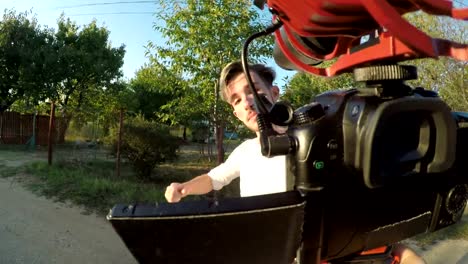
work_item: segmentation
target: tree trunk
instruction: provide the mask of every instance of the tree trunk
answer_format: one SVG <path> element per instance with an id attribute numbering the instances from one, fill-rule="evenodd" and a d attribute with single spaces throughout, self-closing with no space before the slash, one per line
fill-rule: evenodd
<path id="1" fill-rule="evenodd" d="M 3 112 L 4 111 L 0 112 L 0 144 L 1 144 L 5 143 L 3 141 Z"/>
<path id="2" fill-rule="evenodd" d="M 116 177 L 119 178 L 120 178 L 120 171 L 121 153 L 120 149 L 121 145 L 122 137 L 123 125 L 124 109 L 122 108 L 120 109 L 119 120 L 119 124 L 118 139 L 117 144 L 116 163 Z"/>
<path id="3" fill-rule="evenodd" d="M 72 115 L 68 113 L 64 112 L 62 117 L 58 120 L 56 120 L 58 124 L 56 126 L 57 134 L 56 139 L 56 143 L 64 143 L 65 141 L 65 136 L 69 126 L 70 122 L 72 118 Z"/>
<path id="4" fill-rule="evenodd" d="M 216 147 L 217 151 L 217 163 L 220 164 L 224 162 L 224 150 L 223 146 L 224 134 L 224 129 L 223 122 L 220 120 L 219 115 L 219 111 L 218 107 L 219 103 L 219 87 L 218 82 L 215 82 L 215 93 L 214 114 L 215 136 Z"/>
<path id="5" fill-rule="evenodd" d="M 217 163 L 220 164 L 224 162 L 224 149 L 223 145 L 224 135 L 224 128 L 222 122 L 220 122 L 218 121 L 216 125 L 216 138 L 217 156 Z"/>

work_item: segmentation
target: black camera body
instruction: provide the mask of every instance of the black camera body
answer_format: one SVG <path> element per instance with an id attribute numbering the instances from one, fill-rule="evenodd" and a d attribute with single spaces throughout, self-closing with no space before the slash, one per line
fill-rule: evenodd
<path id="1" fill-rule="evenodd" d="M 432 174 L 445 172 L 451 168 L 455 160 L 456 138 L 456 124 L 447 105 L 439 98 L 421 96 L 415 92 L 413 95 L 389 99 L 367 94 L 355 89 L 322 94 L 314 102 L 295 112 L 296 125 L 290 127 L 290 132 L 299 142 L 297 151 L 294 155 L 296 175 L 298 188 L 314 188 L 327 183 L 333 175 L 324 176 L 323 174 L 331 174 L 341 166 L 347 166 L 353 174 L 362 175 L 357 179 L 370 188 L 378 188 L 392 181 L 397 181 L 415 174 Z"/>
<path id="2" fill-rule="evenodd" d="M 421 233 L 437 230 L 457 222 L 462 216 L 468 197 L 468 182 L 466 161 L 468 145 L 468 129 L 461 126 L 465 118 L 464 114 L 454 113 L 436 93 L 420 88 L 412 89 L 403 82 L 408 79 L 415 78 L 415 68 L 410 66 L 382 65 L 354 70 L 356 79 L 366 83 L 364 88 L 327 92 L 316 97 L 313 102 L 295 110 L 288 127 L 287 144 L 284 143 L 284 135 L 269 136 L 264 142 L 270 154 L 287 154 L 289 177 L 295 178 L 295 187 L 306 200 L 305 217 L 301 251 L 301 263 L 316 263 L 321 259 L 333 259 L 350 258 L 357 252 L 397 242 Z"/>

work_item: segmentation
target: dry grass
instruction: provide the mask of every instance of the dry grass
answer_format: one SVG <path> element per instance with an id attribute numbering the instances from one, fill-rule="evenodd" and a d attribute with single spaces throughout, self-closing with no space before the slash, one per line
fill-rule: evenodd
<path id="1" fill-rule="evenodd" d="M 12 146 L 7 149 L 0 150 L 0 177 L 13 177 L 25 184 L 33 191 L 55 200 L 71 202 L 99 213 L 106 213 L 115 203 L 130 202 L 158 202 L 165 201 L 164 194 L 166 186 L 173 182 L 182 182 L 209 171 L 216 163 L 211 156 L 200 154 L 198 146 L 183 146 L 178 153 L 177 161 L 161 164 L 154 170 L 151 177 L 147 180 L 143 181 L 137 177 L 131 166 L 123 160 L 121 164 L 120 176 L 117 178 L 115 157 L 109 154 L 108 150 L 101 146 L 93 147 L 85 146 L 63 145 L 54 147 L 52 167 L 47 165 L 47 148 L 40 148 L 34 151 L 28 151 L 22 146 Z M 238 184 L 235 183 L 219 192 L 219 197 L 228 196 L 239 196 Z M 203 199 L 203 196 L 199 197 L 190 196 L 186 199 Z"/>

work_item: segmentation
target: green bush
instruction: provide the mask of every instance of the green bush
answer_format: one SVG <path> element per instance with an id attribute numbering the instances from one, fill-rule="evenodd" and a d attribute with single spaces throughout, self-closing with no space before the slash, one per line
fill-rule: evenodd
<path id="1" fill-rule="evenodd" d="M 128 121 L 124 124 L 121 147 L 120 148 L 122 157 L 126 158 L 130 162 L 140 178 L 144 180 L 149 179 L 154 168 L 160 163 L 173 160 L 176 158 L 176 152 L 179 146 L 177 138 L 171 135 L 168 127 L 157 123 L 144 120 L 144 118 L 139 116 Z M 114 141 L 114 145 L 113 149 L 116 149 L 117 139 L 116 129 L 113 134 Z"/>

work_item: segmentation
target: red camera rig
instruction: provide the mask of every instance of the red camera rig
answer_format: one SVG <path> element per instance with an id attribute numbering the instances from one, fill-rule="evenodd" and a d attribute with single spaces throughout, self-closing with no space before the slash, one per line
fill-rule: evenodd
<path id="1" fill-rule="evenodd" d="M 280 0 L 269 0 L 265 2 L 276 17 L 283 22 L 283 29 L 275 31 L 276 42 L 286 58 L 299 69 L 316 75 L 331 76 L 350 71 L 355 67 L 391 61 L 395 62 L 418 58 L 446 56 L 463 61 L 468 61 L 468 45 L 444 39 L 433 38 L 412 25 L 401 16 L 405 14 L 420 10 L 432 15 L 446 16 L 460 20 L 468 20 L 468 8 L 455 9 L 451 1 L 441 0 L 306 0 L 302 1 Z M 310 50 L 300 38 L 335 37 L 334 48 L 328 50 L 326 54 L 317 54 Z M 296 57 L 291 48 L 297 53 L 320 61 L 338 58 L 334 64 L 327 68 L 315 67 Z M 361 37 L 375 33 L 376 43 L 362 48 L 358 48 Z M 286 44 L 285 39 L 290 42 Z"/>

